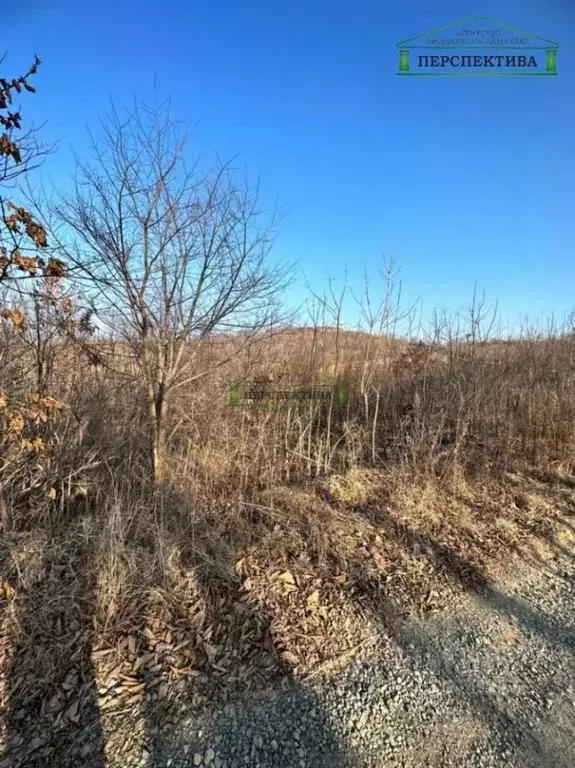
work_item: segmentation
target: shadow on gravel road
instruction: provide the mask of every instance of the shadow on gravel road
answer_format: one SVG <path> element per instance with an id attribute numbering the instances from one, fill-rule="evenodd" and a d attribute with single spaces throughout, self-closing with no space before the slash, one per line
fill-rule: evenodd
<path id="1" fill-rule="evenodd" d="M 238 764 L 296 768 L 300 765 L 355 767 L 362 765 L 361 755 L 353 755 L 348 745 L 342 745 L 334 734 L 322 703 L 308 687 L 289 679 L 289 669 L 278 657 L 274 646 L 269 618 L 246 604 L 240 614 L 226 618 L 225 614 L 230 604 L 230 580 L 218 576 L 218 571 L 232 569 L 237 552 L 214 551 L 192 563 L 206 605 L 214 607 L 214 615 L 206 617 L 206 623 L 219 626 L 226 632 L 238 632 L 235 642 L 238 648 L 251 646 L 241 640 L 245 631 L 260 652 L 259 663 L 268 653 L 268 668 L 276 669 L 268 678 L 259 680 L 261 689 L 275 685 L 276 693 L 254 695 L 254 700 L 245 705 L 251 691 L 246 677 L 244 695 L 238 695 L 243 673 L 250 660 L 238 657 L 233 664 L 237 672 L 235 693 L 214 704 L 215 714 L 206 722 L 201 719 L 201 736 L 196 721 L 189 721 L 188 734 L 167 733 L 159 727 L 162 719 L 169 718 L 167 710 L 152 704 L 148 707 L 148 734 L 153 756 L 152 766 L 163 765 L 168 757 L 188 750 L 190 758 L 220 749 L 226 757 L 232 755 Z M 381 593 L 371 602 L 372 618 L 409 658 L 423 665 L 452 692 L 463 710 L 471 711 L 493 735 L 502 752 L 509 747 L 522 757 L 521 768 L 571 768 L 573 755 L 561 749 L 565 741 L 556 728 L 552 739 L 548 731 L 537 732 L 531 725 L 533 707 L 522 702 L 518 709 L 508 708 L 496 689 L 498 681 L 494 675 L 482 676 L 468 661 L 477 654 L 477 648 L 466 646 L 466 637 L 450 638 L 421 623 L 411 624 L 403 619 L 399 606 L 390 598 L 382 598 Z M 510 618 L 525 631 L 539 636 L 550 647 L 573 652 L 573 628 L 562 626 L 553 618 L 502 592 L 489 584 L 483 570 L 433 537 L 410 529 L 407 525 L 389 519 L 382 522 L 388 536 L 410 556 L 417 550 L 422 558 L 427 558 L 444 577 L 470 592 L 496 616 Z M 298 716 L 313 711 L 317 726 L 308 734 L 303 730 L 296 735 Z M 249 734 L 246 752 L 231 752 L 240 742 L 236 734 Z M 374 594 L 370 585 L 355 581 L 358 596 Z M 462 628 L 463 635 L 475 632 L 471 626 Z M 243 707 L 235 708 L 234 701 L 244 701 Z M 283 674 L 284 686 L 276 689 Z M 209 642 L 218 643 L 220 638 L 215 637 Z M 242 750 L 247 739 L 241 738 Z"/>
<path id="2" fill-rule="evenodd" d="M 241 591 L 242 577 L 233 569 L 240 556 L 234 543 L 214 536 L 212 531 L 202 529 L 208 524 L 201 518 L 196 520 L 188 551 L 181 554 L 191 572 L 203 607 L 201 621 L 197 624 L 196 661 L 198 676 L 182 682 L 181 691 L 177 701 L 162 700 L 157 694 L 157 687 L 146 684 L 143 710 L 146 720 L 146 741 L 151 767 L 165 766 L 169 758 L 181 759 L 183 765 L 192 765 L 195 755 L 228 761 L 226 765 L 259 766 L 263 768 L 298 768 L 302 766 L 324 766 L 328 768 L 359 768 L 361 761 L 350 759 L 347 747 L 338 741 L 322 703 L 309 687 L 295 680 L 289 659 L 280 658 L 284 648 L 274 639 L 271 619 L 260 606 L 245 598 L 247 594 Z M 178 532 L 190 526 L 190 501 L 167 487 L 163 492 L 164 518 Z M 180 705 L 188 703 L 186 715 L 177 712 Z M 179 723 L 179 727 L 166 727 L 166 723 Z M 206 760 L 202 765 L 220 765 Z"/>
<path id="3" fill-rule="evenodd" d="M 321 701 L 305 686 L 290 680 L 278 689 L 268 693 L 257 693 L 251 700 L 225 704 L 210 717 L 197 721 L 182 734 L 181 728 L 153 738 L 153 758 L 151 763 L 154 767 L 166 765 L 170 757 L 178 756 L 192 766 L 194 757 L 201 756 L 204 760 L 199 764 L 213 766 L 216 759 L 220 760 L 215 765 L 258 766 L 262 768 L 299 768 L 303 766 L 321 766 L 325 768 L 358 768 L 363 764 L 360 757 L 352 757 L 335 735 Z"/>
<path id="4" fill-rule="evenodd" d="M 402 651 L 404 655 L 427 668 L 437 680 L 445 683 L 460 702 L 463 710 L 470 708 L 495 735 L 501 749 L 509 748 L 520 761 L 508 764 L 525 768 L 571 768 L 575 763 L 575 742 L 571 728 L 575 721 L 574 713 L 539 729 L 534 727 L 535 713 L 543 721 L 547 716 L 545 704 L 534 695 L 541 681 L 536 669 L 527 669 L 534 679 L 519 681 L 524 688 L 513 709 L 498 686 L 506 684 L 497 675 L 497 666 L 492 667 L 487 675 L 476 668 L 477 657 L 482 643 L 481 630 L 459 619 L 427 624 L 423 622 L 412 623 L 404 621 L 393 603 L 387 599 L 375 614 L 383 630 Z M 568 625 L 487 583 L 484 574 L 459 556 L 426 536 L 425 541 L 428 556 L 434 559 L 449 578 L 473 594 L 494 617 L 510 620 L 525 636 L 533 635 L 540 653 L 545 656 L 547 650 L 575 655 L 575 627 Z M 502 652 L 497 662 L 505 668 L 509 662 Z M 488 641 L 487 652 L 497 654 Z M 406 530 L 399 532 L 405 541 Z M 548 669 L 547 673 L 552 679 L 553 671 Z"/>
<path id="5" fill-rule="evenodd" d="M 529 606 L 523 601 L 505 594 L 492 585 L 488 585 L 479 595 L 480 599 L 490 608 L 505 616 L 510 616 L 519 623 L 524 630 L 540 634 L 551 647 L 563 647 L 566 651 L 575 653 L 575 627 L 562 624 L 543 612 Z"/>
<path id="6" fill-rule="evenodd" d="M 572 768 L 575 751 L 572 743 L 571 752 L 564 752 L 564 739 L 557 739 L 557 730 L 555 726 L 552 740 L 544 728 L 538 733 L 533 727 L 534 709 L 528 710 L 507 709 L 496 689 L 501 683 L 497 677 L 483 678 L 458 657 L 464 650 L 459 644 L 455 645 L 446 640 L 440 647 L 438 638 L 425 634 L 418 627 L 418 631 L 406 630 L 393 638 L 406 655 L 427 667 L 439 681 L 446 683 L 461 705 L 461 711 L 471 710 L 491 732 L 501 752 L 509 749 L 509 755 L 518 753 L 522 755 L 521 763 L 508 763 L 523 768 Z M 501 765 L 508 764 L 502 756 Z M 557 746 L 556 741 L 563 742 L 563 746 Z M 462 760 L 469 755 L 461 755 Z"/>

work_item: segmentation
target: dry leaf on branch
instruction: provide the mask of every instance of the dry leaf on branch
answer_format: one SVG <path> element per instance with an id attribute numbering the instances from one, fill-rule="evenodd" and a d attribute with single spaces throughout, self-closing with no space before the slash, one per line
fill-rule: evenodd
<path id="1" fill-rule="evenodd" d="M 15 592 L 8 582 L 4 580 L 0 580 L 0 600 L 10 600 L 15 596 Z"/>

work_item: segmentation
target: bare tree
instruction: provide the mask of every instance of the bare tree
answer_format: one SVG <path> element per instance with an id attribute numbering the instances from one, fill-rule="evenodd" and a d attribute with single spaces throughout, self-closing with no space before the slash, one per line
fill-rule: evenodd
<path id="1" fill-rule="evenodd" d="M 288 275 L 285 267 L 268 265 L 276 217 L 264 220 L 259 209 L 259 192 L 245 180 L 238 182 L 231 164 L 219 162 L 205 172 L 199 159 L 187 166 L 187 138 L 171 118 L 168 104 L 157 108 L 138 105 L 121 117 L 113 107 L 102 123 L 102 138 L 93 141 L 93 160 L 78 162 L 74 192 L 60 199 L 54 210 L 68 237 L 58 239 L 74 274 L 86 283 L 99 326 L 121 336 L 134 349 L 138 374 L 143 377 L 146 389 L 154 479 L 157 485 L 164 484 L 168 413 L 174 391 L 209 372 L 197 365 L 203 345 L 216 334 L 239 332 L 247 339 L 270 322 L 277 310 L 279 295 Z"/>

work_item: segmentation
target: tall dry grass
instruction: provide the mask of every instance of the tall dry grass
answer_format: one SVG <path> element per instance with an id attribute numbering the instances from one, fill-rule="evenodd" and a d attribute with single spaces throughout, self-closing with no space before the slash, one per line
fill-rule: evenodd
<path id="1" fill-rule="evenodd" d="M 50 346 L 48 389 L 66 406 L 50 426 L 45 450 L 3 470 L 4 498 L 11 509 L 12 529 L 5 534 L 2 554 L 4 578 L 17 581 L 27 546 L 62 551 L 80 538 L 89 551 L 98 586 L 97 621 L 102 632 L 122 632 L 147 620 L 152 593 L 172 616 L 183 615 L 192 600 L 210 601 L 211 585 L 236 583 L 235 562 L 250 553 L 262 561 L 285 565 L 286 559 L 303 555 L 319 569 L 350 567 L 338 532 L 349 509 L 349 526 L 356 525 L 358 510 L 373 504 L 370 482 L 381 497 L 409 510 L 410 532 L 419 518 L 418 534 L 448 530 L 452 545 L 465 547 L 472 534 L 477 495 L 483 487 L 506 484 L 508 475 L 536 470 L 566 475 L 573 474 L 575 450 L 575 336 L 566 328 L 547 328 L 545 334 L 526 328 L 512 340 L 489 337 L 493 322 L 479 311 L 470 313 L 467 325 L 443 318 L 414 340 L 394 334 L 398 314 L 388 300 L 357 330 L 345 330 L 339 321 L 338 302 L 325 300 L 310 327 L 281 329 L 242 345 L 241 339 L 215 338 L 195 364 L 207 374 L 179 391 L 169 418 L 169 483 L 161 493 L 152 488 L 144 394 L 129 347 L 95 339 L 80 348 L 67 341 Z M 279 409 L 229 405 L 228 383 L 271 376 L 277 381 L 319 382 L 339 377 L 348 390 L 347 404 L 303 402 Z M 4 325 L 0 345 L 0 389 L 23 399 L 36 386 L 34 351 L 18 345 L 18 334 Z M 463 491 L 474 502 L 456 524 L 451 501 Z M 450 516 L 443 528 L 438 519 L 439 497 Z M 230 363 L 217 365 L 235 345 L 239 351 Z M 429 498 L 429 509 L 414 503 L 414 498 Z M 486 528 L 477 512 L 476 531 Z"/>

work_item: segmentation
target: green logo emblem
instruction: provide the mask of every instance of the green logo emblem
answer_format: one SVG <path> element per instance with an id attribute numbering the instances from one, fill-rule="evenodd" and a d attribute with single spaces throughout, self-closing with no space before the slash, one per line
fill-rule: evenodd
<path id="1" fill-rule="evenodd" d="M 247 406 L 259 408 L 290 408 L 312 404 L 319 406 L 329 406 L 346 407 L 348 400 L 348 389 L 345 382 L 341 377 L 334 380 L 310 385 L 303 385 L 296 381 L 287 380 L 276 382 L 270 379 L 262 379 L 250 382 L 233 382 L 228 385 L 228 402 L 230 406 Z"/>
<path id="2" fill-rule="evenodd" d="M 557 75 L 557 55 L 559 46 L 556 42 L 485 17 L 478 15 L 438 28 L 401 42 L 397 44 L 399 58 L 398 75 L 508 76 L 513 75 Z"/>

